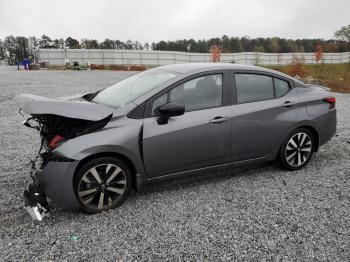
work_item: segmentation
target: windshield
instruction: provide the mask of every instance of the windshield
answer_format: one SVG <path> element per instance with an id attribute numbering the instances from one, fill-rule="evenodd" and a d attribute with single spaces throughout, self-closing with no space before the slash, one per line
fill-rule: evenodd
<path id="1" fill-rule="evenodd" d="M 95 102 L 115 107 L 120 107 L 118 106 L 124 105 L 146 93 L 146 92 L 171 79 L 176 77 L 176 73 L 168 71 L 156 69 L 151 69 L 153 70 L 148 70 L 125 79 L 101 91 L 97 94 L 93 100 Z"/>

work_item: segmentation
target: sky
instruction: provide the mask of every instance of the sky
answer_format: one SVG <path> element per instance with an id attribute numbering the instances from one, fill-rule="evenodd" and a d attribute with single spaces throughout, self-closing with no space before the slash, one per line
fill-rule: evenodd
<path id="1" fill-rule="evenodd" d="M 329 39 L 334 38 L 334 32 L 343 26 L 350 24 L 350 0 L 210 0 L 68 0 L 0 0 L 0 39 L 8 35 L 35 36 L 40 37 L 43 33 L 53 38 L 66 38 L 70 36 L 79 40 L 83 38 L 96 39 L 101 41 L 107 38 L 124 41 L 128 39 L 151 43 L 160 40 L 193 39 L 198 40 L 225 35 L 238 37 L 247 36 L 254 38 L 260 37 L 303 38 L 316 38 Z"/>

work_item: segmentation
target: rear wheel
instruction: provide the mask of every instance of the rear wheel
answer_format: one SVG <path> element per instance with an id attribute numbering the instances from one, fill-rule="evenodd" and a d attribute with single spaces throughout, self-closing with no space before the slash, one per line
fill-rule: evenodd
<path id="1" fill-rule="evenodd" d="M 132 179 L 132 175 L 128 166 L 122 161 L 116 158 L 110 157 L 100 157 L 92 160 L 81 167 L 78 172 L 75 179 L 74 184 L 75 193 L 83 210 L 89 213 L 96 213 L 117 207 L 123 202 L 130 190 Z"/>
<path id="2" fill-rule="evenodd" d="M 287 137 L 282 144 L 279 154 L 279 160 L 283 168 L 290 170 L 298 170 L 304 167 L 310 160 L 313 154 L 315 145 L 315 140 L 312 133 L 308 129 L 302 128 L 298 128 L 290 133 Z"/>

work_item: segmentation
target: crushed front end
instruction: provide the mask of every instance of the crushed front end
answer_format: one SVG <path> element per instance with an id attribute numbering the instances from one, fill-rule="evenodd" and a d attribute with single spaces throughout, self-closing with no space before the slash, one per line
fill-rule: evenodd
<path id="1" fill-rule="evenodd" d="M 69 208 L 74 208 L 78 205 L 74 200 L 75 198 L 72 187 L 73 181 L 73 176 L 78 163 L 76 160 L 67 158 L 58 154 L 55 149 L 69 140 L 82 135 L 93 132 L 104 127 L 111 117 L 98 121 L 89 121 L 78 119 L 72 119 L 60 116 L 44 115 L 39 116 L 33 116 L 27 119 L 23 124 L 28 127 L 39 130 L 41 138 L 41 144 L 37 155 L 31 162 L 31 169 L 30 174 L 31 178 L 31 182 L 24 192 L 25 204 L 25 208 L 34 220 L 40 221 L 52 211 L 52 202 L 61 206 Z"/>
<path id="2" fill-rule="evenodd" d="M 41 141 L 40 147 L 37 154 L 33 160 L 31 160 L 31 165 L 30 176 L 31 180 L 28 184 L 24 192 L 25 208 L 28 213 L 29 213 L 33 220 L 41 221 L 44 217 L 49 216 L 51 209 L 50 203 L 50 199 L 46 195 L 42 187 L 40 182 L 39 175 L 45 167 L 49 161 L 49 157 L 51 154 L 50 149 L 57 146 L 56 144 L 52 142 L 48 143 L 50 137 L 47 133 L 47 129 L 39 119 L 35 117 L 31 117 L 26 120 L 22 123 L 26 126 L 40 131 Z M 55 142 L 55 139 L 50 140 Z"/>
<path id="3" fill-rule="evenodd" d="M 51 200 L 55 205 L 73 209 L 77 207 L 78 203 L 75 196 L 73 188 L 73 180 L 74 174 L 79 162 L 73 159 L 69 159 L 55 150 L 66 142 L 83 135 L 91 133 L 104 128 L 111 119 L 113 114 L 113 109 L 103 105 L 90 102 L 94 94 L 69 98 L 50 98 L 28 94 L 21 94 L 16 97 L 15 100 L 21 112 L 32 116 L 24 121 L 23 124 L 40 132 L 41 142 L 40 148 L 34 160 L 31 161 L 31 182 L 24 192 L 25 203 L 25 207 L 33 219 L 40 221 L 49 214 Z"/>

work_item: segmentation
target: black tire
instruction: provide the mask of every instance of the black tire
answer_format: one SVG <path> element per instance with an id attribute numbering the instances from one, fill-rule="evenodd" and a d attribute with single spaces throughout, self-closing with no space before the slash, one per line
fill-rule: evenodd
<path id="1" fill-rule="evenodd" d="M 81 207 L 85 212 L 93 214 L 115 208 L 121 205 L 127 196 L 130 190 L 132 182 L 132 172 L 126 163 L 118 158 L 110 157 L 101 157 L 92 160 L 84 164 L 77 172 L 74 181 L 74 190 Z"/>
<path id="2" fill-rule="evenodd" d="M 282 144 L 280 149 L 278 158 L 281 166 L 284 169 L 293 171 L 294 170 L 299 170 L 305 166 L 309 162 L 312 157 L 313 153 L 315 149 L 315 139 L 313 134 L 308 129 L 304 128 L 297 128 L 290 133 L 285 139 Z M 295 143 L 297 147 L 294 146 Z"/>

